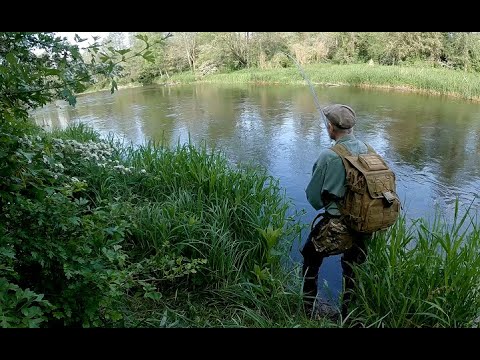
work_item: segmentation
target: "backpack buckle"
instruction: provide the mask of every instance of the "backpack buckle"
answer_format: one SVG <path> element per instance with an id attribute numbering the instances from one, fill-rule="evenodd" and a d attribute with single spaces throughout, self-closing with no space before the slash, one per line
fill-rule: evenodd
<path id="1" fill-rule="evenodd" d="M 387 206 L 391 206 L 392 205 L 394 200 L 396 199 L 395 195 L 391 194 L 393 193 L 389 191 L 385 192 L 383 192 L 382 195 L 383 195 L 385 200 L 387 201 L 389 205 Z"/>

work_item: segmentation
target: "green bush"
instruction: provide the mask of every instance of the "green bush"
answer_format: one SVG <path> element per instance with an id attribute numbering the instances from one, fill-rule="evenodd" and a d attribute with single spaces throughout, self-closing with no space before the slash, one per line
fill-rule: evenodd
<path id="1" fill-rule="evenodd" d="M 31 135 L 5 135 L 9 140 L 1 144 L 9 162 L 0 190 L 3 211 L 0 217 L 0 277 L 4 294 L 1 298 L 3 326 L 132 326 L 141 322 L 138 314 L 150 306 L 167 306 L 165 301 L 180 291 L 183 295 L 193 293 L 215 301 L 226 305 L 222 291 L 237 284 L 256 285 L 262 289 L 256 296 L 283 296 L 282 284 L 279 279 L 286 275 L 280 260 L 287 252 L 278 250 L 298 236 L 299 225 L 285 214 L 289 205 L 277 181 L 256 168 L 232 168 L 221 153 L 188 144 L 172 149 L 152 143 L 140 148 L 125 146 L 113 140 L 100 140 L 99 135 L 81 124 L 62 132 L 44 133 L 39 129 L 30 128 Z M 284 304 L 301 303 L 301 297 L 296 290 Z M 269 311 L 279 312 L 273 306 Z"/>

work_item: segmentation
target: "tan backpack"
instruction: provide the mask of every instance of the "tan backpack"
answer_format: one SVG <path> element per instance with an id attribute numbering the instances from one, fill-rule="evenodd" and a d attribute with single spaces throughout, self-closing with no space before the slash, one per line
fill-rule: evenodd
<path id="1" fill-rule="evenodd" d="M 396 192 L 395 175 L 382 158 L 367 144 L 368 153 L 356 156 L 352 156 L 349 150 L 342 144 L 335 144 L 331 149 L 341 157 L 346 171 L 346 191 L 345 196 L 339 204 L 339 209 L 347 226 L 358 232 L 365 233 L 370 233 L 387 228 L 395 222 L 399 214 L 401 204 Z"/>

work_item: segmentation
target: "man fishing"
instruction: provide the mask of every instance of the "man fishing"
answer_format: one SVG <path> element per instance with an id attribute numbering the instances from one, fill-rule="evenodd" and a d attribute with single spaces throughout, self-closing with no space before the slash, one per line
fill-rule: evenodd
<path id="1" fill-rule="evenodd" d="M 307 200 L 316 210 L 325 209 L 323 216 L 311 232 L 301 252 L 303 256 L 304 298 L 305 309 L 308 315 L 312 313 L 318 287 L 318 275 L 319 269 L 325 257 L 343 252 L 341 263 L 345 288 L 341 313 L 343 318 L 347 316 L 348 306 L 351 296 L 350 291 L 353 286 L 353 272 L 350 263 L 362 263 L 365 259 L 365 241 L 371 238 L 371 234 L 367 234 L 356 232 L 344 226 L 341 222 L 337 222 L 339 230 L 336 234 L 339 239 L 337 245 L 329 246 L 312 242 L 312 236 L 321 233 L 327 225 L 332 226 L 331 220 L 339 220 L 341 216 L 339 208 L 339 203 L 344 196 L 346 183 L 345 168 L 341 157 L 330 148 L 322 151 L 313 166 L 311 179 L 306 189 Z M 352 155 L 366 154 L 368 149 L 365 143 L 356 139 L 353 133 L 353 128 L 356 122 L 356 114 L 348 105 L 335 104 L 323 108 L 323 112 L 327 120 L 327 129 L 329 137 L 337 144 L 341 144 L 347 148 Z M 342 246 L 342 236 L 344 236 L 346 245 Z"/>
<path id="2" fill-rule="evenodd" d="M 312 223 L 312 229 L 301 252 L 304 259 L 302 270 L 304 281 L 303 289 L 306 314 L 312 314 L 318 289 L 318 272 L 325 257 L 342 253 L 341 264 L 343 272 L 344 288 L 341 315 L 346 318 L 354 284 L 352 264 L 362 264 L 366 258 L 366 243 L 375 231 L 386 229 L 394 223 L 398 217 L 401 205 L 396 192 L 395 175 L 382 158 L 370 146 L 355 138 L 353 131 L 356 121 L 356 114 L 351 107 L 341 104 L 330 105 L 322 109 L 312 84 L 300 65 L 291 55 L 284 53 L 294 62 L 309 86 L 316 105 L 330 138 L 335 141 L 335 145 L 330 148 L 322 150 L 312 169 L 312 177 L 306 189 L 307 200 L 317 210 L 324 209 L 324 213 L 319 213 Z M 313 227 L 317 218 L 322 219 Z M 347 179 L 346 172 L 350 173 Z"/>

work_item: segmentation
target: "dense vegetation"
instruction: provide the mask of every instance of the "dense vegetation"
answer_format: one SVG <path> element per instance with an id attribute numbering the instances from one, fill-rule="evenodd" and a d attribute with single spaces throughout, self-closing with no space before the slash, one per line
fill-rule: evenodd
<path id="1" fill-rule="evenodd" d="M 80 126 L 58 133 L 44 133 L 28 120 L 28 111 L 60 97 L 75 104 L 75 92 L 82 91 L 99 76 L 110 78 L 114 92 L 119 65 L 129 51 L 104 50 L 93 44 L 86 49 L 93 56 L 100 55 L 100 61 L 84 62 L 78 48 L 49 33 L 0 33 L 0 175 L 0 322 L 2 327 L 69 326 L 256 326 L 293 326 L 310 321 L 302 314 L 299 281 L 281 266 L 288 260 L 283 250 L 298 236 L 299 224 L 285 214 L 289 205 L 276 181 L 259 169 L 244 168 L 232 169 L 223 155 L 185 145 L 171 150 L 160 144 L 151 144 L 137 149 L 118 143 L 113 139 L 101 140 L 97 134 Z M 131 55 L 149 58 L 148 41 L 140 35 L 146 48 Z"/>
<path id="2" fill-rule="evenodd" d="M 385 234 L 378 234 L 369 247 L 369 255 L 366 262 L 354 270 L 357 274 L 356 301 L 351 317 L 353 325 L 380 327 L 480 327 L 480 231 L 476 209 L 469 206 L 461 217 L 457 201 L 453 220 L 438 215 L 431 224 L 419 219 L 409 226 L 403 217 Z"/>
<path id="3" fill-rule="evenodd" d="M 136 36 L 144 46 L 137 50 L 106 48 L 94 43 L 82 51 L 50 33 L 0 33 L 0 327 L 98 326 L 105 327 L 170 327 L 177 326 L 258 327 L 332 326 L 439 327 L 476 327 L 480 316 L 480 254 L 478 250 L 480 231 L 473 210 L 448 227 L 443 220 L 430 225 L 420 220 L 409 227 L 403 218 L 386 233 L 379 233 L 371 243 L 368 261 L 355 269 L 358 275 L 355 300 L 348 321 L 332 322 L 321 317 L 311 319 L 303 310 L 298 265 L 289 263 L 289 248 L 299 237 L 301 226 L 296 216 L 288 216 L 290 204 L 276 180 L 258 168 L 232 167 L 221 152 L 187 144 L 169 148 L 161 143 L 152 143 L 136 148 L 112 138 L 104 139 L 85 126 L 76 126 L 47 134 L 29 121 L 28 111 L 60 97 L 75 105 L 75 94 L 107 78 L 113 93 L 122 67 L 135 61 L 155 63 L 155 46 L 166 49 L 169 37 L 162 35 L 154 45 L 143 33 Z"/>
<path id="4" fill-rule="evenodd" d="M 477 75 L 480 70 L 480 33 L 404 32 L 384 32 L 280 33 L 249 32 L 241 33 L 220 33 L 190 32 L 186 33 L 140 33 L 152 42 L 147 59 L 136 57 L 126 61 L 123 66 L 121 85 L 149 84 L 153 83 L 166 84 L 197 81 L 212 82 L 291 83 L 303 81 L 293 61 L 306 68 L 307 74 L 318 84 L 326 84 L 362 86 L 373 86 L 383 88 L 398 88 L 445 95 L 451 95 L 479 101 L 480 88 Z M 128 45 L 135 49 L 142 49 L 143 38 L 138 39 L 138 33 L 118 33 L 112 32 L 103 42 L 112 49 L 121 49 Z M 110 84 L 99 77 L 99 83 L 89 90 L 103 89 Z M 89 61 L 93 58 L 89 55 L 85 57 Z"/>
<path id="5" fill-rule="evenodd" d="M 321 85 L 332 86 L 345 85 L 363 87 L 371 87 L 412 91 L 457 97 L 476 101 L 480 100 L 480 77 L 475 73 L 467 73 L 445 69 L 389 66 L 369 66 L 365 64 L 336 65 L 332 64 L 315 64 L 304 66 L 306 74 L 313 83 Z M 282 69 L 246 69 L 228 73 L 211 74 L 199 77 L 189 73 L 181 73 L 171 76 L 167 82 L 174 83 L 188 83 L 195 82 L 218 83 L 292 84 L 306 84 L 296 67 Z"/>
<path id="6" fill-rule="evenodd" d="M 371 62 L 382 65 L 418 65 L 476 72 L 480 71 L 480 33 L 402 32 L 333 32 L 329 33 L 313 32 L 292 32 L 288 33 L 276 32 L 213 33 L 203 32 L 189 32 L 187 33 L 142 33 L 152 41 L 163 39 L 151 48 L 154 61 L 148 64 L 138 58 L 126 63 L 125 68 L 126 78 L 136 81 L 149 79 L 162 75 L 169 76 L 175 73 L 189 70 L 196 74 L 204 74 L 222 70 L 238 70 L 248 68 L 273 69 L 292 66 L 292 61 L 286 54 L 292 55 L 301 65 L 320 63 L 346 64 Z M 118 49 L 128 45 L 135 49 L 142 47 L 142 41 L 135 37 L 136 33 L 110 33 L 105 42 Z"/>
<path id="7" fill-rule="evenodd" d="M 172 149 L 153 143 L 137 149 L 110 141 L 101 141 L 96 133 L 80 126 L 61 133 L 45 134 L 39 130 L 15 139 L 11 155 L 13 166 L 1 194 L 3 199 L 0 240 L 2 307 L 2 326 L 62 325 L 73 326 L 155 326 L 258 325 L 261 320 L 267 326 L 299 324 L 291 316 L 302 314 L 298 280 L 281 267 L 281 262 L 288 261 L 286 249 L 298 234 L 298 224 L 286 215 L 288 205 L 276 180 L 256 169 L 231 169 L 223 155 L 185 145 Z"/>

